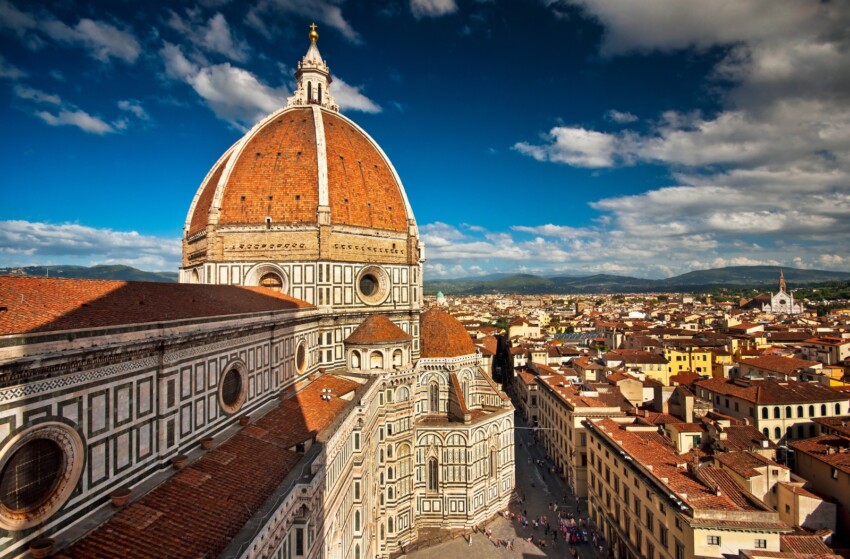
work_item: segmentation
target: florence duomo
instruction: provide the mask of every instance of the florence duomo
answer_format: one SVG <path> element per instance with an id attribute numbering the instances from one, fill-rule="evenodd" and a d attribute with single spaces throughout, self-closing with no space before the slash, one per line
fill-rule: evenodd
<path id="1" fill-rule="evenodd" d="M 833 0 L 684 0 L 201 0 L 136 2 L 100 0 L 0 0 L 0 506 L 0 559 L 457 559 L 470 557 L 580 559 L 849 559 L 850 555 L 850 36 L 850 6 Z"/>
<path id="2" fill-rule="evenodd" d="M 395 556 L 425 529 L 470 529 L 506 508 L 514 488 L 513 405 L 491 376 L 462 324 L 437 308 L 422 311 L 423 244 L 400 177 L 378 144 L 362 128 L 339 112 L 327 63 L 319 53 L 314 25 L 307 52 L 296 69 L 297 88 L 286 104 L 260 121 L 218 159 L 198 188 L 185 221 L 180 285 L 20 277 L 3 282 L 2 439 L 0 523 L 4 556 L 22 555 L 33 540 L 47 535 L 64 545 L 64 557 L 316 557 L 360 559 Z M 103 505 L 117 494 L 129 492 L 131 503 L 119 511 Z"/>

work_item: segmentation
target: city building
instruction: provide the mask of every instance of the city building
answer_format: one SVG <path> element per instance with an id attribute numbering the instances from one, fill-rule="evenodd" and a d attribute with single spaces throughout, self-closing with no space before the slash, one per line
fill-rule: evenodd
<path id="1" fill-rule="evenodd" d="M 680 454 L 659 435 L 655 426 L 641 424 L 634 418 L 608 418 L 587 420 L 589 467 L 592 472 L 588 489 L 588 511 L 608 540 L 614 558 L 689 559 L 700 557 L 723 557 L 747 549 L 780 552 L 780 536 L 793 530 L 780 520 L 778 513 L 738 486 L 726 471 L 700 459 L 696 451 Z"/>
<path id="2" fill-rule="evenodd" d="M 846 394 L 816 383 L 791 381 L 760 380 L 712 378 L 696 382 L 696 396 L 711 403 L 721 413 L 748 421 L 776 444 L 814 436 L 817 432 L 815 418 L 847 415 L 850 396 Z"/>
<path id="3" fill-rule="evenodd" d="M 513 407 L 490 376 L 463 325 L 436 307 L 423 313 L 421 295 L 423 247 L 402 183 L 383 151 L 360 127 L 337 111 L 327 65 L 319 53 L 313 28 L 309 48 L 296 70 L 297 90 L 286 106 L 264 118 L 223 154 L 203 180 L 191 204 L 185 224 L 180 284 L 2 277 L 0 285 L 0 555 L 26 557 L 31 541 L 50 536 L 64 557 L 246 557 L 362 559 L 397 555 L 425 529 L 469 529 L 506 507 L 514 486 Z"/>
<path id="4" fill-rule="evenodd" d="M 768 313 L 794 315 L 802 313 L 802 306 L 797 302 L 795 302 L 793 294 L 788 292 L 784 276 L 784 272 L 780 271 L 778 291 L 770 296 L 770 300 L 762 305 L 762 311 Z"/>

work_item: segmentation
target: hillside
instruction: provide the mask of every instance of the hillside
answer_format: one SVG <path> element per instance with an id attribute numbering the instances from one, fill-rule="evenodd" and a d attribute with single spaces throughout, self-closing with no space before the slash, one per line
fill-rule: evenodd
<path id="1" fill-rule="evenodd" d="M 52 265 L 54 266 L 37 266 L 10 268 L 0 268 L 0 275 L 33 276 L 44 276 L 66 278 L 122 280 L 129 281 L 167 282 L 176 282 L 178 278 L 177 272 L 150 272 L 123 265 L 99 265 L 90 267 L 76 266 Z"/>
<path id="2" fill-rule="evenodd" d="M 657 280 L 602 274 L 590 276 L 560 276 L 547 278 L 526 274 L 519 274 L 490 280 L 482 278 L 467 278 L 452 280 L 425 281 L 425 294 L 434 294 L 439 290 L 446 294 L 475 294 L 498 293 L 533 294 L 631 293 L 652 292 L 683 292 L 700 291 L 721 287 L 744 287 L 769 290 L 777 288 L 780 269 L 784 274 L 790 289 L 809 285 L 850 279 L 850 273 L 820 270 L 809 270 L 769 266 L 737 266 L 731 267 L 693 271 L 674 277 Z"/>

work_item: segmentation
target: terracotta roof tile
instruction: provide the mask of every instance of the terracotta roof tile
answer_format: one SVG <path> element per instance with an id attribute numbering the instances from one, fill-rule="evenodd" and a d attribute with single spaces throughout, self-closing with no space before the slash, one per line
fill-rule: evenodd
<path id="1" fill-rule="evenodd" d="M 733 380 L 722 378 L 713 378 L 696 382 L 696 386 L 718 394 L 737 397 L 753 403 L 764 404 L 790 404 L 846 401 L 849 397 L 842 393 L 816 383 L 792 381 L 784 382 L 779 382 L 772 380 Z"/>
<path id="2" fill-rule="evenodd" d="M 71 559 L 93 559 L 123 557 L 150 559 L 165 557 L 217 557 L 301 459 L 302 455 L 286 448 L 314 436 L 332 423 L 350 402 L 341 398 L 321 399 L 323 389 L 330 388 L 335 395 L 342 395 L 357 388 L 357 383 L 336 376 L 322 376 L 256 421 L 257 430 L 243 429 L 189 466 L 113 517 L 97 529 L 62 552 Z"/>
<path id="3" fill-rule="evenodd" d="M 103 327 L 272 311 L 309 307 L 307 303 L 264 288 L 217 285 L 201 285 L 166 283 L 0 276 L 0 310 L 0 335 Z"/>
<path id="4" fill-rule="evenodd" d="M 447 313 L 436 308 L 432 307 L 420 315 L 420 356 L 424 358 L 443 358 L 474 354 L 476 350 L 471 338 L 459 321 Z"/>
<path id="5" fill-rule="evenodd" d="M 385 315 L 377 314 L 367 317 L 343 342 L 350 344 L 364 345 L 378 343 L 404 342 L 411 340 L 412 337 L 387 318 Z"/>

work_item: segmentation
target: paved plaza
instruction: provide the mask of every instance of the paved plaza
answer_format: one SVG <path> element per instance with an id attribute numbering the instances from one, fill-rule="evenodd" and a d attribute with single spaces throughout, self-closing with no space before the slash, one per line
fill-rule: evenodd
<path id="1" fill-rule="evenodd" d="M 469 559 L 481 557 L 547 557 L 563 559 L 569 557 L 569 546 L 561 536 L 553 543 L 551 531 L 547 536 L 542 526 L 535 531 L 532 524 L 524 529 L 517 519 L 513 521 L 498 517 L 485 526 L 493 532 L 490 540 L 484 533 L 474 533 L 470 542 L 464 538 L 459 538 L 425 549 L 416 550 L 405 556 L 411 559 Z M 557 503 L 558 509 L 573 513 L 578 518 L 587 516 L 586 508 L 582 502 L 581 513 L 577 510 L 576 499 L 562 480 L 550 472 L 548 468 L 535 465 L 537 460 L 545 460 L 545 454 L 538 446 L 534 445 L 532 432 L 521 419 L 517 416 L 515 443 L 517 493 L 524 496 L 523 504 L 511 503 L 510 511 L 521 514 L 526 509 L 529 520 L 543 516 L 547 517 L 551 526 L 557 526 L 558 513 L 551 510 L 551 504 Z M 600 559 L 599 553 L 590 543 L 575 545 L 580 559 Z M 536 543 L 542 538 L 547 546 L 543 550 L 535 543 L 530 543 L 525 540 L 531 536 Z M 513 551 L 496 542 L 513 540 Z M 607 548 L 603 554 L 607 557 Z"/>

